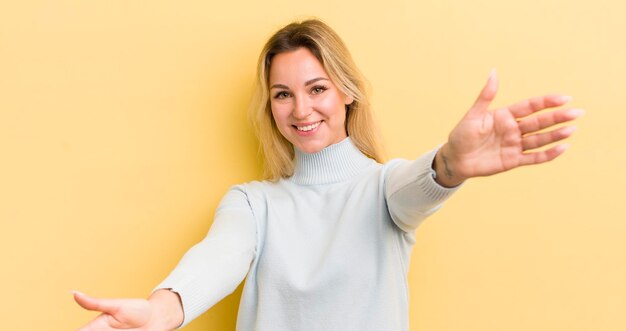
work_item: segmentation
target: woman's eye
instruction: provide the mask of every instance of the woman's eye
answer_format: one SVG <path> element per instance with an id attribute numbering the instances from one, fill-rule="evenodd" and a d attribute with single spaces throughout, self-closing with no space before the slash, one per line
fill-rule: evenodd
<path id="1" fill-rule="evenodd" d="M 282 92 L 278 92 L 275 96 L 276 99 L 284 99 L 288 97 L 289 97 L 289 93 L 285 91 L 280 91 Z"/>
<path id="2" fill-rule="evenodd" d="M 323 86 L 316 86 L 312 88 L 311 93 L 314 94 L 320 94 L 327 90 L 327 88 Z"/>

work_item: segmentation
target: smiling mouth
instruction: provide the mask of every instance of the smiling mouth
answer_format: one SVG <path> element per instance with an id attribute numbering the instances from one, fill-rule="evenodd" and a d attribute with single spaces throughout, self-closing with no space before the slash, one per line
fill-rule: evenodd
<path id="1" fill-rule="evenodd" d="M 315 129 L 320 125 L 322 121 L 320 121 L 309 125 L 303 126 L 294 126 L 297 130 L 303 132 L 307 132 L 311 131 Z"/>

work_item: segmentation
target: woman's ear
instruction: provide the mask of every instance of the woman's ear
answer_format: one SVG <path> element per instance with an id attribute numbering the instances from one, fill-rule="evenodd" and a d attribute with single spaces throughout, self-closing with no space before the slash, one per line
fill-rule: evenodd
<path id="1" fill-rule="evenodd" d="M 345 105 L 349 105 L 353 103 L 354 102 L 354 98 L 351 96 L 346 94 L 344 98 L 344 101 Z"/>

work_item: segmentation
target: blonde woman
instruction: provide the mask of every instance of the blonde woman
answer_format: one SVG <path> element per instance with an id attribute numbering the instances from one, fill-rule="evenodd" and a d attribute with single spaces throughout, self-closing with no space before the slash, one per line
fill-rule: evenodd
<path id="1" fill-rule="evenodd" d="M 583 113 L 578 109 L 560 109 L 535 114 L 540 110 L 565 105 L 570 97 L 558 95 L 537 96 L 494 111 L 487 110 L 497 91 L 497 76 L 492 73 L 475 103 L 452 131 L 444 144 L 413 161 L 397 159 L 385 163 L 363 79 L 344 44 L 332 29 L 318 20 L 307 20 L 284 27 L 272 36 L 261 53 L 258 65 L 258 87 L 251 111 L 265 159 L 266 179 L 235 186 L 227 192 L 216 211 L 213 224 L 206 238 L 189 250 L 178 265 L 147 299 L 98 299 L 76 292 L 74 298 L 83 308 L 103 313 L 79 330 L 170 330 L 184 326 L 229 294 L 246 278 L 237 321 L 237 330 L 409 330 L 407 271 L 416 228 L 469 178 L 492 175 L 521 166 L 537 164 L 552 160 L 565 151 L 565 145 L 558 144 L 545 150 L 536 149 L 568 137 L 574 130 L 569 126 L 545 131 L 556 124 L 571 121 Z"/>

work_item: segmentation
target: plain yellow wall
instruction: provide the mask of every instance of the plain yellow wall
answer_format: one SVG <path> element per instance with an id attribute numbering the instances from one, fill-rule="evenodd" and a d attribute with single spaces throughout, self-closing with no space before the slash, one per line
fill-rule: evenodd
<path id="1" fill-rule="evenodd" d="M 374 102 L 390 157 L 413 158 L 444 141 L 451 128 L 471 104 L 494 66 L 502 81 L 494 106 L 501 106 L 533 95 L 556 92 L 574 96 L 573 105 L 588 110 L 571 142 L 573 147 L 556 162 L 471 181 L 419 229 L 410 272 L 411 331 L 488 330 L 626 330 L 626 204 L 623 200 L 625 153 L 626 4 L 619 1 L 528 0 L 524 1 L 451 0 L 405 1 L 221 1 L 25 1 L 0 3 L 0 264 L 2 330 L 73 330 L 95 316 L 75 305 L 68 290 L 76 289 L 98 296 L 144 297 L 173 268 L 183 253 L 206 234 L 218 201 L 230 185 L 258 178 L 260 171 L 256 142 L 244 113 L 251 93 L 257 55 L 266 38 L 279 27 L 299 17 L 316 16 L 328 22 L 343 37 L 374 90 Z M 234 330 L 240 289 L 189 326 L 187 330 Z"/>

